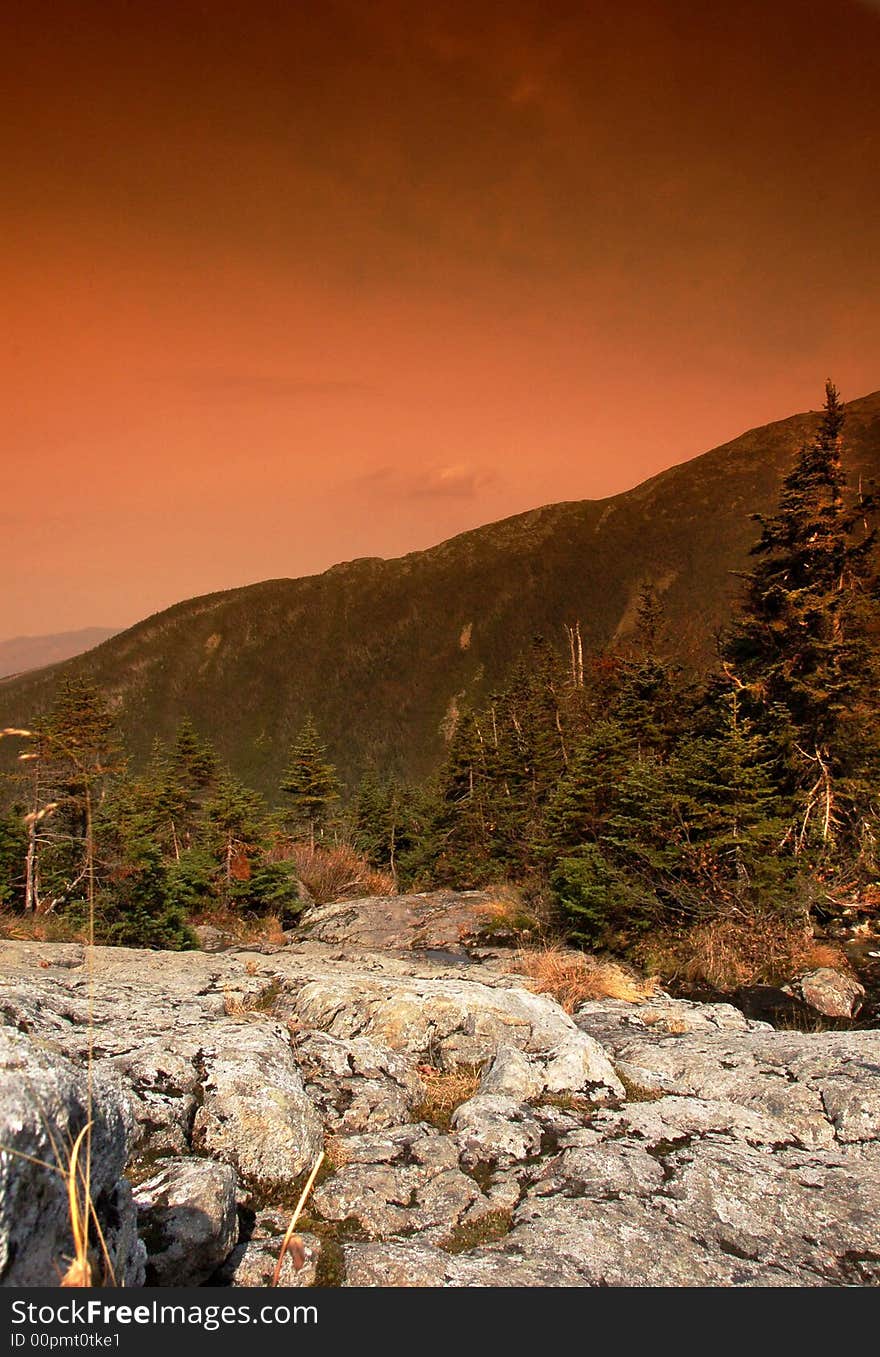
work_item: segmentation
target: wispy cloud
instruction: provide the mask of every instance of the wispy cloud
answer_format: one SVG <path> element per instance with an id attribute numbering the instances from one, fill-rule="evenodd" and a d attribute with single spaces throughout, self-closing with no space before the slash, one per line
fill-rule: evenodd
<path id="1" fill-rule="evenodd" d="M 482 491 L 497 485 L 499 478 L 497 471 L 465 463 L 411 469 L 383 466 L 356 478 L 354 483 L 361 491 L 396 500 L 473 499 Z"/>

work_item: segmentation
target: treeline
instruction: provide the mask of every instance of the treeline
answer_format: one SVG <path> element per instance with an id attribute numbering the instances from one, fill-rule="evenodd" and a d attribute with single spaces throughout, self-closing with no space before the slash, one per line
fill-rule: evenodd
<path id="1" fill-rule="evenodd" d="M 846 486 L 843 449 L 843 406 L 830 383 L 818 434 L 796 457 L 773 514 L 759 519 L 751 569 L 742 577 L 739 611 L 718 641 L 715 670 L 697 681 L 671 660 L 658 594 L 645 583 L 634 636 L 601 655 L 584 656 L 574 618 L 561 647 L 538 641 L 483 710 L 461 712 L 442 766 L 430 783 L 413 789 L 371 772 L 346 799 L 311 723 L 296 742 L 273 810 L 235 780 L 191 727 L 183 726 L 171 748 L 156 747 L 147 770 L 133 777 L 113 741 L 111 718 L 97 694 L 71 686 L 25 747 L 15 810 L 4 822 L 0 852 L 1 886 L 11 907 L 77 910 L 92 892 L 109 938 L 181 945 L 188 918 L 211 904 L 292 919 L 300 906 L 294 860 L 296 843 L 315 851 L 344 840 L 406 888 L 473 887 L 509 879 L 552 906 L 572 937 L 590 945 L 630 946 L 649 929 L 719 920 L 802 919 L 841 889 L 858 889 L 876 879 L 880 758 L 880 605 L 874 499 Z"/>
<path id="2" fill-rule="evenodd" d="M 462 715 L 436 783 L 407 802 L 398 789 L 387 789 L 374 845 L 367 836 L 377 818 L 362 807 L 362 845 L 387 860 L 391 826 L 398 839 L 398 862 L 411 880 L 470 887 L 507 877 L 551 897 L 573 936 L 591 944 L 627 945 L 656 925 L 685 926 L 708 919 L 803 918 L 838 891 L 857 889 L 877 879 L 880 803 L 880 601 L 874 497 L 847 489 L 843 455 L 843 406 L 830 382 L 816 439 L 803 447 L 783 485 L 776 513 L 760 519 L 751 570 L 743 577 L 739 611 L 719 640 L 716 669 L 697 682 L 669 658 L 660 601 L 650 585 L 643 587 L 635 636 L 630 643 L 584 660 L 576 623 L 561 653 L 539 642 L 485 709 Z"/>
<path id="3" fill-rule="evenodd" d="M 290 752 L 290 763 L 279 788 L 280 807 L 274 810 L 223 767 L 211 745 L 185 720 L 169 748 L 157 742 L 144 771 L 133 774 L 116 735 L 113 716 L 103 695 L 82 681 L 68 681 L 50 712 L 33 731 L 5 731 L 23 745 L 10 794 L 11 806 L 0 823 L 0 900 L 6 909 L 30 915 L 53 915 L 76 927 L 93 915 L 98 939 L 119 944 L 176 947 L 194 946 L 190 920 L 229 909 L 248 915 L 274 915 L 287 926 L 303 908 L 296 849 L 303 844 L 313 851 L 339 797 L 339 785 L 312 724 L 307 724 Z"/>

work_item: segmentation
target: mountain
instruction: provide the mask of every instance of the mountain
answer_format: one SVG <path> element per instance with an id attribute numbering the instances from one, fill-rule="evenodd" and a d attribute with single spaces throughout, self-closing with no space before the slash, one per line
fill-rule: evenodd
<path id="1" fill-rule="evenodd" d="M 91 627 L 77 630 L 42 636 L 21 636 L 0 642 L 0 678 L 18 674 L 56 664 L 83 653 L 118 633 L 118 628 Z"/>
<path id="2" fill-rule="evenodd" d="M 443 728 L 462 701 L 482 698 L 503 680 L 513 660 L 537 633 L 563 644 L 565 623 L 579 619 L 586 645 L 594 650 L 631 629 L 640 585 L 650 578 L 663 593 L 670 630 L 683 657 L 699 660 L 711 657 L 713 633 L 727 615 L 738 586 L 732 572 L 743 568 L 757 531 L 750 514 L 770 509 L 796 449 L 812 434 L 818 416 L 807 412 L 753 431 L 607 500 L 552 504 L 463 534 L 433 548 L 392 560 L 358 559 L 305 579 L 272 581 L 183 602 L 115 636 L 84 655 L 48 670 L 0 682 L 0 725 L 23 723 L 46 705 L 63 675 L 83 675 L 110 693 L 132 754 L 143 758 L 155 736 L 169 737 L 184 713 L 215 742 L 237 775 L 270 792 L 285 762 L 290 741 L 309 713 L 313 714 L 341 771 L 351 781 L 368 765 L 423 775 L 442 753 Z M 846 464 L 852 481 L 880 479 L 880 391 L 847 405 Z"/>

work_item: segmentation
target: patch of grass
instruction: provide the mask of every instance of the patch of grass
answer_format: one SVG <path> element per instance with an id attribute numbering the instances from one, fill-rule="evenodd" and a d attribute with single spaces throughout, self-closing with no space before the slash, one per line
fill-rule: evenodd
<path id="1" fill-rule="evenodd" d="M 542 1094 L 533 1104 L 539 1107 L 552 1107 L 564 1111 L 576 1113 L 580 1115 L 595 1112 L 596 1108 L 586 1097 L 569 1092 L 552 1093 L 552 1092 Z"/>
<path id="2" fill-rule="evenodd" d="M 212 926 L 230 935 L 230 945 L 246 946 L 253 945 L 285 946 L 286 942 L 282 917 L 276 913 L 261 915 L 218 906 L 209 910 L 201 911 L 190 920 L 192 926 Z"/>
<path id="3" fill-rule="evenodd" d="M 514 973 L 522 975 L 530 982 L 529 987 L 535 993 L 550 994 L 567 1012 L 572 1013 L 585 1001 L 610 997 L 639 1003 L 655 994 L 660 984 L 655 977 L 642 978 L 622 964 L 556 945 L 519 951 L 511 969 Z"/>
<path id="4" fill-rule="evenodd" d="M 512 1221 L 512 1212 L 508 1209 L 497 1209 L 487 1213 L 472 1221 L 463 1221 L 454 1226 L 446 1236 L 439 1241 L 439 1247 L 452 1254 L 465 1253 L 479 1246 L 497 1241 L 503 1238 L 510 1232 Z"/>
<path id="5" fill-rule="evenodd" d="M 524 903 L 522 891 L 513 885 L 503 884 L 490 889 L 491 899 L 480 905 L 478 912 L 479 921 L 476 933 L 469 935 L 481 943 L 505 945 L 527 942 L 543 933 L 543 925 L 537 914 Z"/>
<path id="6" fill-rule="evenodd" d="M 616 1073 L 625 1090 L 626 1101 L 634 1103 L 656 1101 L 668 1095 L 664 1091 L 651 1089 L 639 1084 L 628 1077 L 617 1068 Z"/>
<path id="7" fill-rule="evenodd" d="M 800 972 L 823 966 L 849 971 L 845 955 L 840 948 L 815 940 L 810 928 L 802 923 L 789 923 L 770 912 L 754 914 L 747 918 L 721 918 L 698 924 L 688 929 L 658 929 L 635 949 L 636 960 L 669 980 L 705 985 L 721 994 L 756 985 L 779 985 Z"/>
<path id="8" fill-rule="evenodd" d="M 89 922 L 79 912 L 73 917 L 53 913 L 39 914 L 21 914 L 9 909 L 0 909 L 0 938 L 12 941 L 59 942 L 70 942 L 87 945 L 89 941 Z"/>
<path id="9" fill-rule="evenodd" d="M 278 1017 L 278 1003 L 285 992 L 281 980 L 275 979 L 255 993 L 242 993 L 228 987 L 224 992 L 224 1008 L 227 1016 L 239 1018 L 257 1016 Z"/>
<path id="10" fill-rule="evenodd" d="M 317 904 L 321 904 L 343 899 L 397 895 L 396 883 L 391 873 L 374 869 L 366 858 L 349 845 L 341 844 L 326 847 L 312 846 L 304 841 L 292 844 L 290 852 L 298 876 Z"/>
<path id="11" fill-rule="evenodd" d="M 449 1131 L 453 1112 L 475 1094 L 480 1082 L 482 1066 L 467 1064 L 456 1066 L 448 1070 L 439 1069 L 431 1065 L 423 1064 L 418 1067 L 418 1072 L 425 1089 L 425 1098 L 414 1110 L 413 1115 L 415 1121 L 425 1121 L 443 1131 Z"/>

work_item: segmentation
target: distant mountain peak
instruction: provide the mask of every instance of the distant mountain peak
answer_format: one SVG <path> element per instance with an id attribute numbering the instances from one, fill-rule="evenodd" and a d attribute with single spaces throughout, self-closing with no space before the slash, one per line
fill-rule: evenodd
<path id="1" fill-rule="evenodd" d="M 91 649 L 119 632 L 120 628 L 90 627 L 47 635 L 24 635 L 0 641 L 0 678 L 23 673 L 65 661 Z"/>

